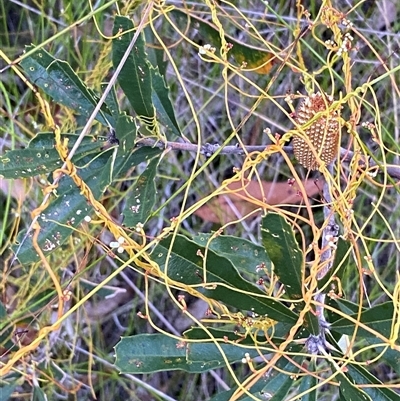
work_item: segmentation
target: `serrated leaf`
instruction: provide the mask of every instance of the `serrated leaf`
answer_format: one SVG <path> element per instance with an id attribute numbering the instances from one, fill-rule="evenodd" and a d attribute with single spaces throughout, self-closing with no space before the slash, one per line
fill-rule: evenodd
<path id="1" fill-rule="evenodd" d="M 7 151 L 4 155 L 0 156 L 0 175 L 9 179 L 33 177 L 42 174 L 48 174 L 62 166 L 62 162 L 55 147 L 54 134 L 50 133 L 39 133 L 32 139 L 27 148 Z M 99 149 L 103 143 L 97 142 L 95 138 L 89 136 L 84 138 L 80 146 L 77 150 L 72 161 L 76 162 L 83 157 Z M 79 135 L 70 134 L 66 134 L 62 136 L 69 139 L 68 145 L 72 147 Z"/>
<path id="2" fill-rule="evenodd" d="M 370 329 L 379 333 L 385 337 L 389 338 L 391 330 L 393 315 L 394 311 L 392 302 L 387 302 L 361 312 L 360 318 L 357 314 L 352 315 L 352 318 L 358 320 L 370 328 Z M 342 334 L 353 335 L 356 329 L 356 324 L 345 318 L 341 318 L 332 323 L 331 330 Z M 377 335 L 370 331 L 358 326 L 357 329 L 357 336 L 361 336 L 365 338 L 374 337 Z"/>
<path id="3" fill-rule="evenodd" d="M 171 245 L 171 237 L 164 239 L 157 245 L 152 254 L 154 261 L 158 263 L 161 269 L 172 279 L 190 285 L 197 284 L 203 284 L 206 278 L 207 285 L 197 287 L 197 290 L 207 297 L 218 300 L 242 310 L 247 310 L 275 320 L 291 323 L 297 320 L 297 315 L 277 300 L 266 296 L 264 292 L 242 278 L 229 260 L 216 254 L 211 250 L 207 251 L 206 272 L 207 278 L 203 277 L 203 261 L 200 254 L 205 255 L 205 250 L 183 236 L 177 235 Z M 170 247 L 171 247 L 171 254 L 166 267 L 167 254 Z M 213 289 L 210 289 L 212 283 Z"/>
<path id="4" fill-rule="evenodd" d="M 158 68 L 151 67 L 150 70 L 152 78 L 152 98 L 153 104 L 156 110 L 157 120 L 165 127 L 166 131 L 166 136 L 168 140 L 172 140 L 177 137 L 181 136 L 181 134 L 169 96 L 169 90 L 165 82 L 163 77 L 159 74 Z"/>
<path id="5" fill-rule="evenodd" d="M 152 101 L 152 80 L 149 65 L 145 51 L 143 34 L 141 33 L 138 37 L 133 49 L 125 63 L 118 77 L 118 81 L 121 87 L 138 116 L 153 120 L 155 113 Z M 132 20 L 126 17 L 116 15 L 113 30 L 113 35 L 120 35 L 112 41 L 113 64 L 116 69 L 130 43 L 134 35 L 134 26 Z M 129 33 L 121 34 L 128 31 Z"/>
<path id="6" fill-rule="evenodd" d="M 21 66 L 31 82 L 40 88 L 56 102 L 66 106 L 78 113 L 87 117 L 91 115 L 99 99 L 82 81 L 67 62 L 55 58 L 43 49 L 39 49 L 31 55 L 23 59 L 20 63 Z M 113 127 L 114 121 L 106 106 L 102 105 L 102 110 L 95 118 L 104 125 L 108 125 L 108 121 Z M 26 51 L 32 50 L 36 46 L 27 46 Z"/>
<path id="7" fill-rule="evenodd" d="M 157 172 L 157 167 L 159 162 L 158 158 L 151 160 L 146 169 L 138 178 L 133 187 L 132 193 L 128 194 L 126 203 L 122 213 L 124 216 L 124 225 L 130 227 L 134 227 L 139 223 L 144 224 L 148 219 L 154 207 L 156 199 L 156 190 L 155 179 Z"/>
<path id="8" fill-rule="evenodd" d="M 263 274 L 262 270 L 266 269 L 269 274 L 271 271 L 271 262 L 264 247 L 252 243 L 252 242 L 245 239 L 227 235 L 218 235 L 209 242 L 209 249 L 231 261 L 237 270 L 242 273 L 253 278 L 255 280 Z M 192 239 L 201 246 L 206 247 L 212 234 L 208 233 L 200 233 Z M 260 268 L 261 272 L 257 273 Z"/>
<path id="9" fill-rule="evenodd" d="M 262 219 L 262 226 L 261 230 L 262 238 L 262 243 L 274 267 L 274 271 L 284 286 L 289 297 L 296 300 L 302 298 L 302 272 L 304 260 L 303 254 L 295 238 L 294 232 L 291 226 L 284 217 L 276 213 L 270 212 Z"/>

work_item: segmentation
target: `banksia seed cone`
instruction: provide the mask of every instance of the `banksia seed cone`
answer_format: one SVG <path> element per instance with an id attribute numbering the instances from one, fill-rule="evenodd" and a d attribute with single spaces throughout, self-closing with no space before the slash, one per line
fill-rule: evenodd
<path id="1" fill-rule="evenodd" d="M 294 154 L 297 160 L 306 168 L 312 170 L 318 169 L 319 163 L 315 155 L 318 154 L 319 158 L 328 165 L 333 161 L 337 153 L 339 141 L 339 132 L 340 128 L 337 111 L 333 111 L 328 114 L 323 115 L 314 121 L 311 125 L 303 129 L 313 146 L 314 153 L 305 140 L 296 135 L 293 139 L 293 144 Z M 311 95 L 302 102 L 297 111 L 295 121 L 300 127 L 310 121 L 317 113 L 326 111 L 334 100 L 329 96 L 323 95 L 319 92 Z"/>

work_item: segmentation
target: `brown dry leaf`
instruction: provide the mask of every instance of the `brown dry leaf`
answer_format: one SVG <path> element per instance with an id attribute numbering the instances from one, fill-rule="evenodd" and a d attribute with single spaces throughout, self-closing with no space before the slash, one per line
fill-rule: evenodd
<path id="1" fill-rule="evenodd" d="M 216 197 L 212 201 L 198 209 L 194 214 L 204 220 L 210 222 L 224 224 L 242 217 L 255 210 L 261 207 L 263 202 L 270 205 L 285 204 L 294 205 L 300 203 L 302 196 L 298 194 L 298 188 L 291 186 L 286 182 L 274 182 L 261 181 L 262 189 L 259 182 L 255 181 L 250 181 L 244 191 L 242 182 L 235 182 L 227 186 L 229 189 L 237 192 Z M 323 185 L 322 179 L 317 186 L 314 179 L 310 179 L 303 182 L 307 195 L 311 197 L 319 193 Z M 266 198 L 263 201 L 263 193 Z M 256 214 L 251 215 L 256 217 Z"/>
<path id="2" fill-rule="evenodd" d="M 5 192 L 3 193 L 7 195 L 9 194 L 14 198 L 21 202 L 26 198 L 27 194 L 27 188 L 23 179 L 15 179 L 11 181 L 6 179 L 0 178 L 0 191 Z"/>

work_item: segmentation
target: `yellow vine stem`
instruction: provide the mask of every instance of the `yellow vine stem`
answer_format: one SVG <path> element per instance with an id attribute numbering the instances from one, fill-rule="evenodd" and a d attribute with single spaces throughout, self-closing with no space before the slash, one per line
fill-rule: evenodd
<path id="1" fill-rule="evenodd" d="M 68 139 L 62 140 L 60 128 L 55 124 L 51 114 L 49 104 L 44 100 L 36 89 L 15 66 L 16 62 L 12 62 L 0 49 L 0 55 L 8 64 L 12 69 L 33 92 L 38 100 L 40 107 L 45 118 L 46 124 L 53 131 L 55 138 L 55 147 L 58 152 L 61 159 L 64 163 L 63 168 L 54 171 L 53 176 L 54 182 L 45 189 L 45 201 L 31 213 L 34 222 L 32 225 L 34 232 L 32 240 L 34 248 L 38 254 L 44 267 L 53 281 L 58 297 L 58 320 L 52 325 L 43 327 L 38 333 L 37 337 L 28 345 L 23 347 L 16 351 L 10 359 L 4 364 L 0 370 L 0 376 L 7 374 L 13 367 L 16 362 L 25 355 L 35 350 L 49 333 L 58 330 L 62 321 L 80 306 L 82 302 L 90 297 L 97 291 L 99 287 L 91 292 L 65 314 L 63 314 L 64 304 L 64 295 L 60 284 L 56 275 L 51 268 L 43 252 L 38 243 L 38 238 L 40 231 L 40 225 L 37 220 L 37 216 L 48 207 L 50 199 L 49 194 L 58 187 L 59 180 L 63 174 L 69 175 L 81 191 L 82 195 L 92 204 L 97 214 L 106 227 L 118 238 L 122 235 L 129 245 L 129 249 L 132 259 L 139 256 L 132 253 L 134 249 L 140 250 L 144 247 L 138 245 L 135 241 L 131 240 L 122 228 L 118 227 L 112 220 L 103 206 L 94 197 L 88 186 L 82 180 L 77 174 L 77 170 L 74 164 L 71 162 L 72 154 L 68 152 Z M 154 271 L 154 266 L 150 263 L 146 264 L 139 262 L 142 267 L 146 267 Z M 111 274 L 103 283 L 108 282 L 115 274 Z M 125 264 L 114 273 L 118 272 L 127 266 Z M 149 256 L 145 255 L 145 259 L 149 260 Z"/>
<path id="2" fill-rule="evenodd" d="M 6 62 L 20 79 L 30 88 L 38 100 L 41 109 L 45 118 L 47 126 L 51 127 L 55 127 L 54 121 L 51 115 L 49 104 L 42 98 L 40 94 L 32 84 L 28 82 L 28 81 L 25 77 L 16 66 L 14 62 L 10 60 L 4 52 L 0 48 L 0 57 L 4 59 Z"/>
<path id="3" fill-rule="evenodd" d="M 285 351 L 287 347 L 293 340 L 297 332 L 303 324 L 305 316 L 308 311 L 305 307 L 300 313 L 297 321 L 295 325 L 293 325 L 285 341 L 281 343 L 275 355 L 269 360 L 267 364 L 244 381 L 231 397 L 229 401 L 236 401 L 244 394 L 248 395 L 253 399 L 258 400 L 253 395 L 249 393 L 249 389 L 259 381 L 275 364 L 280 357 L 285 354 Z"/>
<path id="4" fill-rule="evenodd" d="M 58 296 L 58 320 L 62 316 L 64 304 L 64 295 L 59 281 L 56 275 L 47 261 L 37 241 L 41 226 L 36 220 L 33 226 L 34 232 L 32 240 L 33 246 L 40 258 L 43 265 L 53 282 Z M 11 61 L 0 49 L 0 56 L 10 65 L 13 70 L 32 91 L 38 100 L 41 109 L 47 125 L 54 131 L 56 137 L 60 138 L 60 132 L 59 127 L 55 124 L 51 114 L 49 104 L 42 98 L 40 94 Z M 39 331 L 38 336 L 32 343 L 18 350 L 7 363 L 0 370 L 0 376 L 4 375 L 11 369 L 15 362 L 19 360 L 23 355 L 36 349 L 44 336 L 53 331 L 58 330 L 60 324 L 56 322 L 55 324 L 43 328 Z M 31 212 L 33 220 L 48 206 L 48 201 Z M 55 189 L 54 187 L 46 189 L 49 190 Z"/>
<path id="5" fill-rule="evenodd" d="M 392 349 L 395 349 L 396 345 L 396 342 L 399 337 L 400 327 L 400 274 L 397 270 L 397 282 L 394 289 L 393 296 L 393 303 L 394 311 L 392 320 L 391 335 L 390 333 L 389 343 Z"/>

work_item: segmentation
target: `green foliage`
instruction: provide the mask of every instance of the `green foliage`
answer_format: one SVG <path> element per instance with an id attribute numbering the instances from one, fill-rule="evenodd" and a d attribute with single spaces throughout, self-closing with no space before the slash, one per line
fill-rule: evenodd
<path id="1" fill-rule="evenodd" d="M 285 284 L 287 292 L 289 297 L 297 300 L 302 298 L 302 277 L 304 269 L 304 258 L 301 250 L 296 242 L 294 232 L 289 223 L 283 217 L 273 213 L 269 213 L 263 218 L 262 225 L 262 242 L 264 247 L 269 255 L 274 266 L 274 270 L 281 282 Z"/>
<path id="2" fill-rule="evenodd" d="M 23 59 L 20 64 L 29 80 L 50 96 L 53 100 L 70 108 L 76 112 L 87 117 L 91 115 L 99 99 L 79 78 L 68 63 L 62 60 L 56 59 L 43 49 L 39 49 L 30 56 Z M 101 114 L 95 117 L 103 124 L 107 126 L 107 119 L 111 118 L 109 113 L 107 117 Z M 34 46 L 26 46 L 26 52 L 33 50 Z M 106 106 L 103 106 L 104 113 L 108 113 Z"/>
<path id="3" fill-rule="evenodd" d="M 242 278 L 229 259 L 222 257 L 210 250 L 206 253 L 204 248 L 200 248 L 193 242 L 182 236 L 178 236 L 173 240 L 169 237 L 159 243 L 155 248 L 152 255 L 162 271 L 172 280 L 181 282 L 189 286 L 198 287 L 198 291 L 208 298 L 218 300 L 242 310 L 249 310 L 258 315 L 285 322 L 294 322 L 297 316 L 281 303 L 272 298 L 266 297 L 264 292 Z M 202 255 L 206 255 L 204 265 Z"/>
<path id="4" fill-rule="evenodd" d="M 237 9 L 225 2 L 206 2 L 188 9 L 146 2 L 128 3 L 126 13 L 135 9 L 135 18 L 97 14 L 95 27 L 105 25 L 112 33 L 95 53 L 82 42 L 74 55 L 61 56 L 56 46 L 48 51 L 41 45 L 26 45 L 26 55 L 16 62 L 33 94 L 36 111 L 34 129 L 24 132 L 22 123 L 12 123 L 15 133 L 0 156 L 1 179 L 30 182 L 33 192 L 16 199 L 11 227 L 3 261 L 0 343 L 4 356 L 0 399 L 16 398 L 16 393 L 29 392 L 31 399 L 45 400 L 55 388 L 82 398 L 113 399 L 118 394 L 137 398 L 137 385 L 155 397 L 171 399 L 161 388 L 178 388 L 187 380 L 186 390 L 170 392 L 176 399 L 253 400 L 398 400 L 400 328 L 398 261 L 398 202 L 392 208 L 390 195 L 398 197 L 398 188 L 387 184 L 398 178 L 398 141 L 386 138 L 395 127 L 395 102 L 387 111 L 385 124 L 379 119 L 387 93 L 370 83 L 371 69 L 363 79 L 361 66 L 348 55 L 353 45 L 347 34 L 359 34 L 343 21 L 345 13 L 329 3 L 311 16 L 299 5 L 296 24 L 285 18 L 286 2 L 264 5 L 259 14 Z M 316 201 L 310 198 L 286 142 L 316 122 L 315 116 L 304 126 L 295 126 L 293 102 L 311 92 L 331 90 L 349 137 L 341 136 L 342 153 L 331 171 L 321 164 L 320 173 L 324 194 Z M 221 208 L 231 208 L 237 219 L 212 227 L 213 218 L 199 222 L 198 210 L 216 198 Z M 378 147 L 376 158 L 382 175 L 376 179 L 364 133 L 360 134 L 362 112 L 376 124 L 368 130 Z M 3 114 L 22 122 L 10 109 L 24 96 L 0 83 L 5 100 Z M 267 194 L 264 189 L 288 180 L 298 193 L 298 202 L 287 203 L 289 194 Z M 399 93 L 393 77 L 400 69 L 389 64 L 372 82 L 392 85 L 392 95 Z M 115 83 L 106 97 L 90 134 L 81 128 L 92 115 L 110 81 Z M 205 141 L 218 142 L 220 155 L 203 156 Z M 275 24 L 273 34 L 263 35 L 266 11 Z M 340 228 L 338 236 L 326 235 L 333 217 Z M 237 209 L 238 199 L 253 206 L 251 214 Z M 71 6 L 63 18 L 77 19 L 82 13 Z M 168 372 L 175 385 L 161 385 L 161 372 Z M 207 380 L 205 394 L 187 390 L 199 387 L 197 380 Z M 129 54 L 115 81 L 111 79 L 128 50 Z M 155 374 L 157 385 L 134 375 Z M 259 134 L 267 122 L 272 125 L 267 139 Z M 260 195 L 253 194 L 246 184 L 259 183 Z M 30 382 L 14 372 L 30 371 Z M 310 30 L 300 26 L 304 18 L 310 18 Z M 246 149 L 247 143 L 258 143 L 259 148 Z M 241 183 L 240 191 L 230 188 L 231 184 Z M 260 113 L 277 119 L 260 120 Z M 25 104 L 26 122 L 31 103 Z M 381 264 L 389 271 L 376 272 Z"/>
<path id="5" fill-rule="evenodd" d="M 139 223 L 144 224 L 149 217 L 154 207 L 156 200 L 156 189 L 154 181 L 156 176 L 158 160 L 154 158 L 149 164 L 147 169 L 138 178 L 134 186 L 133 192 L 129 195 L 129 199 L 126 205 L 124 216 L 124 224 L 129 227 L 134 227 Z"/>
<path id="6" fill-rule="evenodd" d="M 31 140 L 27 148 L 23 149 L 6 151 L 4 155 L 0 156 L 0 173 L 3 177 L 12 179 L 19 178 L 25 178 L 37 176 L 41 174 L 49 174 L 57 168 L 61 168 L 62 162 L 55 146 L 54 134 L 43 132 L 40 133 Z M 75 154 L 74 163 L 79 163 L 84 157 L 98 152 L 101 146 L 107 138 L 101 138 L 97 140 L 93 137 L 85 137 L 78 150 Z M 65 133 L 63 137 L 67 140 L 70 148 L 74 145 L 78 135 Z"/>
<path id="7" fill-rule="evenodd" d="M 122 338 L 116 347 L 116 365 L 122 372 L 129 373 L 151 373 L 160 371 L 183 370 L 193 373 L 198 372 L 204 372 L 221 367 L 221 352 L 226 356 L 226 360 L 230 363 L 241 361 L 246 351 L 252 357 L 256 357 L 258 353 L 253 349 L 240 348 L 234 345 L 221 343 L 217 345 L 212 342 L 196 343 L 181 343 L 175 339 L 161 334 L 155 334 L 151 335 L 145 334 Z"/>
<path id="8" fill-rule="evenodd" d="M 154 118 L 154 110 L 152 102 L 152 78 L 150 72 L 150 67 L 144 47 L 144 35 L 141 33 L 136 41 L 133 49 L 123 67 L 118 77 L 118 81 L 136 113 L 141 117 L 151 120 Z M 134 26 L 132 21 L 126 17 L 117 16 L 114 24 L 113 35 L 118 35 L 113 41 L 113 63 L 115 68 L 118 66 L 134 36 Z"/>

